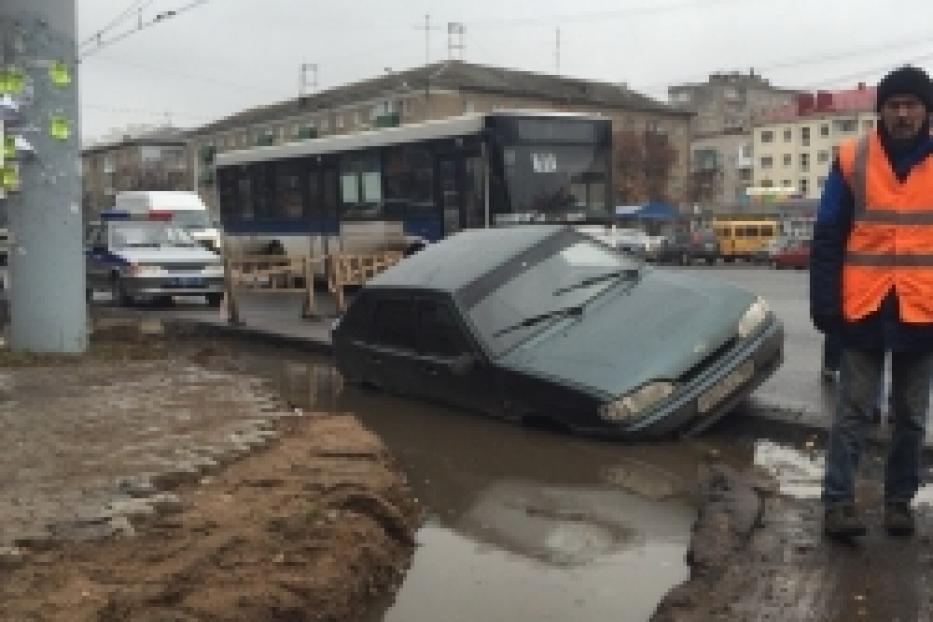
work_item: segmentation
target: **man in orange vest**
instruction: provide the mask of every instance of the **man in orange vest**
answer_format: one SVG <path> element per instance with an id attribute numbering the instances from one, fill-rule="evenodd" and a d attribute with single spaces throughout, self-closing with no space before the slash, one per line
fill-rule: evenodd
<path id="1" fill-rule="evenodd" d="M 933 109 L 933 85 L 924 70 L 906 65 L 887 74 L 878 84 L 876 105 L 880 118 L 877 128 L 859 139 L 843 143 L 824 187 L 811 246 L 810 298 L 812 319 L 819 331 L 838 334 L 843 346 L 836 406 L 828 446 L 822 496 L 825 507 L 824 530 L 830 536 L 858 536 L 867 530 L 854 505 L 854 480 L 869 428 L 884 364 L 885 350 L 892 351 L 893 432 L 884 474 L 884 527 L 890 535 L 911 535 L 915 529 L 910 503 L 919 487 L 920 459 L 924 440 L 933 360 L 933 143 L 928 120 Z"/>

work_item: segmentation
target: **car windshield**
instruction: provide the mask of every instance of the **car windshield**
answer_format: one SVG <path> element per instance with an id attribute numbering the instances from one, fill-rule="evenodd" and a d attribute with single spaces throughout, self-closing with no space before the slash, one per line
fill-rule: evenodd
<path id="1" fill-rule="evenodd" d="M 514 274 L 497 285 L 470 308 L 470 317 L 494 355 L 501 355 L 557 319 L 577 314 L 561 313 L 562 309 L 581 307 L 584 314 L 586 304 L 601 293 L 628 278 L 637 278 L 640 269 L 638 263 L 605 247 L 597 242 L 581 237 L 566 237 L 538 261 L 518 261 Z M 542 318 L 546 321 L 528 322 L 529 318 Z"/>
<path id="2" fill-rule="evenodd" d="M 193 247 L 197 244 L 186 231 L 175 224 L 159 221 L 146 221 L 140 222 L 126 221 L 124 222 L 112 222 L 109 227 L 111 248 L 148 248 L 171 247 Z"/>

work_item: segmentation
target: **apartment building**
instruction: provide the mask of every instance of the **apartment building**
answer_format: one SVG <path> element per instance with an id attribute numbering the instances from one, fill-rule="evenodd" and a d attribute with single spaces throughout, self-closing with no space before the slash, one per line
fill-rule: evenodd
<path id="1" fill-rule="evenodd" d="M 133 134 L 115 136 L 104 142 L 82 149 L 82 206 L 85 219 L 94 220 L 102 211 L 114 206 L 116 192 L 128 190 L 188 190 L 193 188 L 188 151 L 188 142 L 179 128 L 163 127 L 142 129 Z"/>
<path id="2" fill-rule="evenodd" d="M 670 105 L 696 113 L 691 122 L 692 136 L 688 184 L 688 201 L 709 211 L 720 212 L 731 212 L 746 201 L 746 189 L 752 185 L 753 166 L 752 149 L 752 129 L 755 116 L 793 102 L 798 91 L 775 86 L 752 69 L 747 73 L 737 71 L 713 73 L 703 82 L 674 85 L 667 89 Z"/>
<path id="3" fill-rule="evenodd" d="M 818 199 L 841 141 L 872 130 L 877 122 L 875 110 L 875 89 L 860 83 L 856 89 L 799 94 L 794 103 L 764 114 L 754 128 L 753 139 L 754 164 L 753 171 L 753 187 L 749 193 L 759 196 L 790 197 L 806 199 Z"/>
<path id="4" fill-rule="evenodd" d="M 475 112 L 488 112 L 505 109 L 540 109 L 597 113 L 612 119 L 614 131 L 637 137 L 643 144 L 657 145 L 659 137 L 666 142 L 670 151 L 662 198 L 647 195 L 658 183 L 625 183 L 634 175 L 652 174 L 658 168 L 645 162 L 616 157 L 617 166 L 641 167 L 641 171 L 617 171 L 614 178 L 626 188 L 616 190 L 627 203 L 663 198 L 678 204 L 684 202 L 689 154 L 689 122 L 693 112 L 677 109 L 633 91 L 624 85 L 465 63 L 461 61 L 444 61 L 400 72 L 391 72 L 369 79 L 283 102 L 244 111 L 189 132 L 191 150 L 201 196 L 212 209 L 217 209 L 213 162 L 218 152 L 247 148 L 438 119 Z"/>

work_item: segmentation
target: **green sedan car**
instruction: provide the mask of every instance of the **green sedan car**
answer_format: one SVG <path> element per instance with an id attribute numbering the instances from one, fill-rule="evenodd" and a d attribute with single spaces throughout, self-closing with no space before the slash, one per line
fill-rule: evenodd
<path id="1" fill-rule="evenodd" d="M 460 232 L 402 261 L 366 284 L 332 332 L 337 365 L 349 381 L 516 421 L 547 420 L 577 432 L 625 438 L 655 437 L 700 432 L 730 411 L 778 368 L 782 361 L 783 327 L 762 298 L 727 283 L 653 269 L 568 226 L 530 225 L 507 228 L 475 230 Z"/>

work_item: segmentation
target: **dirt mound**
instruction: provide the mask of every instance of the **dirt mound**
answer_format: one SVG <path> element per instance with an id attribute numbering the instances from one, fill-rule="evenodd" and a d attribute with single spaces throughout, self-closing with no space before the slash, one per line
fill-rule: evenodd
<path id="1" fill-rule="evenodd" d="M 398 474 L 380 441 L 351 417 L 318 415 L 286 423 L 281 439 L 268 448 L 231 465 L 221 473 L 182 493 L 182 504 L 167 506 L 160 515 L 140 519 L 138 537 L 64 545 L 62 549 L 29 552 L 23 559 L 10 555 L 0 558 L 0 620 L 137 620 L 146 622 L 200 620 L 347 620 L 359 615 L 374 597 L 396 588 L 409 561 L 419 512 L 402 477 Z"/>

